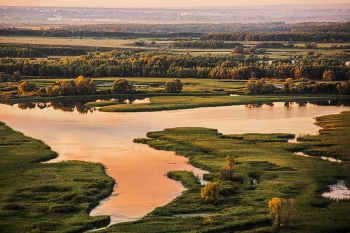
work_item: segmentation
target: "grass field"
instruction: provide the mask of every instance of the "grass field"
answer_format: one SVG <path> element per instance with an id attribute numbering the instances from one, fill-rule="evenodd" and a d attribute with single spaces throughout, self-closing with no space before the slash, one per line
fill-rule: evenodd
<path id="1" fill-rule="evenodd" d="M 157 41 L 155 45 L 151 45 L 149 40 L 147 38 L 146 46 L 141 47 L 134 44 L 134 42 L 139 41 L 140 38 L 130 39 L 124 39 L 102 38 L 99 39 L 95 38 L 90 38 L 88 37 L 80 39 L 81 38 L 73 38 L 51 37 L 30 37 L 8 36 L 0 36 L 0 43 L 9 44 L 33 45 L 52 46 L 63 46 L 85 48 L 90 51 L 94 51 L 98 50 L 102 48 L 117 49 L 140 49 L 138 48 L 147 49 L 161 49 L 165 48 L 173 42 L 169 41 Z M 141 38 L 143 40 L 146 40 L 146 38 Z"/>
<path id="2" fill-rule="evenodd" d="M 78 161 L 74 161 L 55 163 L 40 163 L 54 158 L 58 155 L 41 141 L 27 137 L 20 133 L 12 130 L 3 123 L 0 122 L 0 155 L 1 159 L 0 168 L 0 231 L 4 233 L 23 232 L 82 232 L 91 229 L 108 225 L 110 220 L 109 216 L 101 216 L 93 217 L 89 216 L 89 211 L 100 203 L 98 202 L 111 194 L 114 184 L 114 180 L 105 174 L 104 165 Z"/>
<path id="3" fill-rule="evenodd" d="M 211 172 L 205 178 L 211 181 L 218 181 L 221 187 L 217 203 L 209 203 L 201 199 L 200 194 L 201 187 L 194 176 L 187 172 L 182 171 L 172 172 L 168 176 L 185 183 L 188 190 L 168 205 L 158 208 L 139 221 L 117 224 L 100 232 L 276 232 L 272 227 L 267 203 L 274 197 L 293 198 L 297 201 L 297 209 L 288 227 L 283 226 L 277 232 L 346 232 L 350 227 L 350 199 L 335 202 L 320 195 L 328 189 L 328 185 L 336 183 L 340 179 L 344 179 L 348 188 L 350 184 L 350 172 L 349 151 L 346 144 L 349 140 L 350 122 L 349 111 L 345 113 L 317 118 L 318 124 L 326 128 L 320 136 L 314 136 L 305 143 L 287 143 L 288 139 L 295 136 L 287 134 L 260 134 L 222 135 L 214 129 L 196 128 L 177 128 L 147 133 L 148 139 L 135 139 L 135 142 L 145 143 L 154 148 L 161 150 L 170 150 L 190 158 L 190 163 Z M 303 157 L 292 152 L 322 149 L 330 153 L 339 147 L 346 149 L 337 151 L 343 162 L 335 163 L 323 160 L 319 156 Z M 223 180 L 219 173 L 227 155 L 235 156 L 235 172 L 232 181 Z M 257 180 L 257 186 L 253 184 L 252 179 Z"/>

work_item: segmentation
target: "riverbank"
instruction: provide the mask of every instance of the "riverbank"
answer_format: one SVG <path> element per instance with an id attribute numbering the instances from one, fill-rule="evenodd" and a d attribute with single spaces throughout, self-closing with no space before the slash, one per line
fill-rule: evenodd
<path id="1" fill-rule="evenodd" d="M 57 154 L 41 141 L 25 136 L 21 133 L 13 130 L 0 121 L 0 154 L 1 158 L 0 169 L 0 194 L 0 231 L 5 233 L 8 232 L 46 232 L 50 231 L 63 232 L 82 232 L 91 229 L 108 225 L 110 220 L 110 216 L 100 216 L 92 217 L 88 215 L 91 209 L 97 206 L 102 199 L 107 197 L 111 194 L 114 184 L 114 180 L 105 174 L 104 166 L 100 164 L 77 161 L 71 161 L 56 163 L 41 163 L 57 157 Z"/>
<path id="2" fill-rule="evenodd" d="M 287 134 L 257 134 L 223 135 L 219 133 L 214 129 L 198 128 L 174 128 L 156 132 L 150 132 L 147 139 L 135 139 L 135 142 L 145 143 L 154 148 L 161 150 L 170 150 L 190 158 L 190 163 L 211 172 L 203 178 L 212 181 L 218 181 L 221 189 L 217 203 L 208 203 L 200 199 L 200 192 L 201 186 L 185 172 L 178 172 L 175 178 L 179 180 L 186 179 L 187 191 L 170 203 L 155 210 L 139 221 L 114 225 L 100 232 L 142 232 L 146 229 L 150 232 L 188 232 L 192 231 L 205 232 L 239 231 L 250 232 L 260 231 L 267 232 L 273 232 L 267 202 L 274 197 L 294 198 L 298 206 L 288 228 L 282 228 L 280 232 L 335 232 L 345 232 L 349 227 L 350 218 L 348 214 L 350 207 L 350 200 L 333 201 L 320 195 L 329 189 L 329 185 L 336 183 L 340 179 L 344 180 L 346 185 L 350 188 L 350 164 L 348 158 L 349 153 L 347 143 L 349 139 L 350 124 L 349 111 L 340 114 L 318 117 L 316 123 L 324 128 L 319 136 L 305 136 L 302 140 L 308 143 L 288 143 L 288 139 L 294 136 Z M 236 165 L 234 177 L 231 181 L 224 181 L 220 176 L 220 170 L 223 165 L 227 154 L 235 157 Z M 299 151 L 316 150 L 333 155 L 336 148 L 344 148 L 337 151 L 338 157 L 342 159 L 342 163 L 334 163 L 321 159 L 320 154 L 308 157 L 299 156 L 293 153 Z M 189 215 L 186 219 L 178 216 L 182 214 L 198 214 L 198 216 Z M 202 213 L 211 213 L 203 216 Z M 169 175 L 174 178 L 174 173 Z"/>
<path id="3" fill-rule="evenodd" d="M 319 102 L 332 100 L 349 101 L 347 96 L 339 97 L 328 95 L 329 96 L 291 95 L 243 95 L 235 96 L 224 95 L 226 96 L 209 95 L 201 94 L 203 95 L 185 96 L 155 96 L 150 98 L 150 103 L 138 104 L 114 104 L 109 101 L 103 102 L 90 102 L 86 104 L 86 106 L 93 107 L 100 107 L 98 111 L 109 112 L 145 112 L 160 111 L 184 109 L 188 109 L 204 107 L 213 107 L 239 105 L 252 105 L 273 104 L 273 102 Z"/>

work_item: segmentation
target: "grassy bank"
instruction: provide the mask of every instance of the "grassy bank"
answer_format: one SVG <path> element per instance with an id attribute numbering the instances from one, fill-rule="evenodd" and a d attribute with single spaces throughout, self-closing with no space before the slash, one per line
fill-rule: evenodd
<path id="1" fill-rule="evenodd" d="M 301 102 L 306 101 L 311 102 L 315 102 L 324 100 L 335 99 L 335 96 L 311 96 L 291 95 L 287 96 L 277 95 L 260 95 L 222 96 L 216 96 L 203 94 L 198 96 L 156 96 L 150 98 L 151 102 L 143 104 L 112 104 L 109 102 L 104 102 L 107 104 L 99 103 L 88 103 L 88 106 L 95 106 L 102 107 L 98 110 L 105 112 L 136 112 L 159 111 L 167 110 L 186 109 L 204 107 L 229 106 L 234 105 L 259 104 L 271 104 L 274 102 Z"/>
<path id="2" fill-rule="evenodd" d="M 217 202 L 211 203 L 204 201 L 200 196 L 201 186 L 190 173 L 183 171 L 172 172 L 167 175 L 174 179 L 182 181 L 188 189 L 179 197 L 167 205 L 158 208 L 139 221 L 113 225 L 101 232 L 250 232 L 275 232 L 272 226 L 267 203 L 274 197 L 288 198 L 295 198 L 297 203 L 297 211 L 293 216 L 289 227 L 282 227 L 279 232 L 346 232 L 350 227 L 350 200 L 335 202 L 321 196 L 324 191 L 328 189 L 328 185 L 335 184 L 338 179 L 343 179 L 350 188 L 350 162 L 344 159 L 349 157 L 348 144 L 350 138 L 349 129 L 350 119 L 349 112 L 340 114 L 317 118 L 317 123 L 324 128 L 319 136 L 305 137 L 308 141 L 304 143 L 287 143 L 288 139 L 295 136 L 288 134 L 258 134 L 222 135 L 214 129 L 198 128 L 175 128 L 157 132 L 150 132 L 147 139 L 134 139 L 139 143 L 145 143 L 154 148 L 161 150 L 170 150 L 190 158 L 190 163 L 211 172 L 204 177 L 211 181 L 218 181 L 221 186 Z M 294 154 L 294 152 L 321 149 L 330 153 L 337 148 L 344 148 L 336 151 L 343 160 L 340 164 L 323 160 L 318 156 L 305 157 Z M 236 166 L 233 179 L 229 181 L 221 179 L 220 170 L 224 163 L 227 155 L 235 156 Z M 257 180 L 257 186 L 253 184 L 252 179 Z M 183 214 L 199 214 L 194 216 Z M 199 216 L 204 213 L 208 215 Z"/>
<path id="3" fill-rule="evenodd" d="M 40 163 L 57 157 L 57 154 L 41 141 L 27 137 L 20 133 L 12 130 L 3 123 L 0 122 L 0 155 L 1 159 L 0 170 L 0 232 L 80 232 L 97 227 L 107 225 L 110 221 L 109 216 L 104 216 L 90 217 L 89 213 L 91 209 L 98 205 L 100 200 L 110 195 L 114 184 L 114 180 L 106 175 L 102 164 L 98 164 L 75 161 L 56 163 Z"/>

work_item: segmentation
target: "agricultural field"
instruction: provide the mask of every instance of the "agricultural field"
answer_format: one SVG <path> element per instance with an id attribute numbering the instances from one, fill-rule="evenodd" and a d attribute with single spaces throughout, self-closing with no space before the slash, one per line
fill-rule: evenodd
<path id="1" fill-rule="evenodd" d="M 64 46 L 84 48 L 84 47 L 94 51 L 101 49 L 106 50 L 106 48 L 113 49 L 139 49 L 140 47 L 135 45 L 134 43 L 141 40 L 145 40 L 150 48 L 151 49 L 158 49 L 166 46 L 172 42 L 165 41 L 159 41 L 154 45 L 151 46 L 150 41 L 152 39 L 146 38 L 124 39 L 102 38 L 91 38 L 87 37 L 81 38 L 60 38 L 52 37 L 54 38 L 36 37 L 25 37 L 9 36 L 11 37 L 0 36 L 0 43 L 9 44 L 35 45 L 48 46 Z"/>

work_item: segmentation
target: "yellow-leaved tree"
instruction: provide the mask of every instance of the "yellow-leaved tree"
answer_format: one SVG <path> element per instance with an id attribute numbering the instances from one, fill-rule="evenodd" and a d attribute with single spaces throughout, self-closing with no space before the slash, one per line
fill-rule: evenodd
<path id="1" fill-rule="evenodd" d="M 230 180 L 233 178 L 234 171 L 235 167 L 235 163 L 234 156 L 227 156 L 226 158 L 226 162 L 222 168 L 220 173 L 223 178 L 223 179 Z"/>
<path id="2" fill-rule="evenodd" d="M 205 199 L 207 201 L 212 202 L 216 202 L 218 197 L 219 191 L 219 183 L 217 182 L 210 182 L 212 183 L 207 183 L 201 190 L 201 198 Z"/>
<path id="3" fill-rule="evenodd" d="M 289 200 L 289 206 L 288 210 L 283 211 L 283 203 L 286 203 L 286 200 L 282 198 L 274 197 L 268 203 L 269 208 L 271 211 L 271 215 L 273 219 L 273 227 L 278 228 L 282 227 L 281 226 L 282 220 L 284 220 L 284 225 L 282 226 L 286 227 L 289 226 L 291 219 L 292 215 L 295 213 L 297 205 L 296 204 L 296 200 L 292 198 L 290 199 Z"/>

